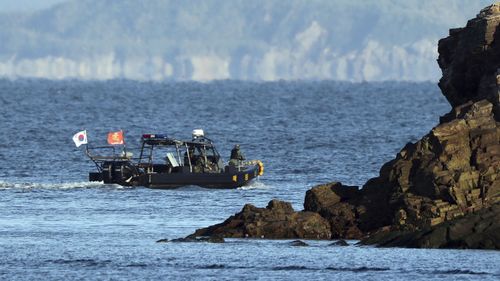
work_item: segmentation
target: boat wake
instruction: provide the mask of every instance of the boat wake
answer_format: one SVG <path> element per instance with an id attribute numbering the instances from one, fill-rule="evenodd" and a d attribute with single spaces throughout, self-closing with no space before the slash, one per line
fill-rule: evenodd
<path id="1" fill-rule="evenodd" d="M 126 187 L 114 184 L 104 184 L 101 182 L 77 182 L 55 183 L 44 183 L 22 182 L 10 182 L 0 181 L 0 190 L 13 189 L 31 190 L 34 189 L 56 189 L 60 190 L 81 189 L 101 188 L 122 189 L 129 189 L 134 187 Z"/>
<path id="2" fill-rule="evenodd" d="M 270 185 L 266 185 L 265 183 L 257 179 L 257 180 L 252 181 L 249 185 L 246 185 L 238 188 L 238 189 L 243 190 L 260 189 L 270 189 L 271 187 Z"/>

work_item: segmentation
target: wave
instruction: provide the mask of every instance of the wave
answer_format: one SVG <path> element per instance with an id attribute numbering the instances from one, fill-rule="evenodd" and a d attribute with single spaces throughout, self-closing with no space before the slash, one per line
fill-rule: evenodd
<path id="1" fill-rule="evenodd" d="M 391 268 L 381 267 L 367 267 L 363 266 L 361 267 L 326 267 L 325 270 L 340 271 L 360 272 L 381 271 L 389 271 L 390 269 Z M 290 266 L 277 266 L 272 268 L 272 270 L 321 270 L 321 268 L 314 268 L 303 266 L 296 265 L 292 265 Z"/>
<path id="2" fill-rule="evenodd" d="M 453 275 L 457 274 L 460 275 L 486 275 L 490 274 L 486 272 L 467 270 L 455 269 L 450 269 L 448 270 L 436 270 L 428 272 L 434 275 L 434 274 Z"/>
<path id="3" fill-rule="evenodd" d="M 243 190 L 260 189 L 269 189 L 272 187 L 269 185 L 267 185 L 263 182 L 258 179 L 253 181 L 248 185 L 244 186 L 238 188 L 238 189 Z"/>
<path id="4" fill-rule="evenodd" d="M 272 270 L 286 270 L 284 271 L 293 270 L 314 270 L 313 268 L 309 268 L 305 266 L 291 265 L 289 266 L 277 266 L 272 268 Z"/>
<path id="5" fill-rule="evenodd" d="M 143 268 L 148 267 L 148 264 L 142 263 L 133 263 L 125 265 L 125 267 L 134 267 Z"/>
<path id="6" fill-rule="evenodd" d="M 341 271 L 361 272 L 376 271 L 386 271 L 390 270 L 390 268 L 382 267 L 367 267 L 364 266 L 360 267 L 327 267 L 326 270 Z"/>
<path id="7" fill-rule="evenodd" d="M 207 265 L 200 266 L 197 268 L 204 269 L 222 269 L 227 268 L 227 266 L 223 264 L 211 264 Z"/>
<path id="8" fill-rule="evenodd" d="M 57 189 L 61 190 L 78 189 L 101 188 L 125 189 L 129 189 L 134 187 L 126 187 L 114 184 L 104 184 L 101 182 L 77 182 L 55 183 L 47 183 L 25 182 L 10 182 L 0 181 L 0 190 L 13 189 L 21 189 L 25 190 L 38 189 Z"/>
<path id="9" fill-rule="evenodd" d="M 46 260 L 46 262 L 56 264 L 65 264 L 73 266 L 94 267 L 100 267 L 105 266 L 111 263 L 111 260 L 105 260 L 99 261 L 101 260 L 87 259 L 56 259 L 54 260 Z"/>
<path id="10" fill-rule="evenodd" d="M 117 189 L 132 189 L 136 187 L 128 186 L 123 186 L 116 184 L 105 184 L 102 182 L 70 182 L 54 183 L 32 182 L 15 182 L 1 181 L 0 179 L 0 190 L 13 189 L 23 189 L 27 190 L 34 189 L 57 189 L 61 190 L 76 189 L 106 188 Z M 257 180 L 252 182 L 246 186 L 237 188 L 243 190 L 260 189 L 268 189 L 272 187 L 260 181 Z M 204 188 L 197 186 L 190 185 L 190 186 L 179 187 L 184 191 L 188 190 L 192 190 L 196 191 L 201 190 L 205 190 Z"/>

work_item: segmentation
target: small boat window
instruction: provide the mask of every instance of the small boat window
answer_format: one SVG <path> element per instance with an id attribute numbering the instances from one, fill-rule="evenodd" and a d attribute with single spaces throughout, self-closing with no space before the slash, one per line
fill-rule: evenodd
<path id="1" fill-rule="evenodd" d="M 166 157 L 168 161 L 172 167 L 176 167 L 180 166 L 173 154 L 172 152 L 168 152 L 167 154 L 166 152 Z"/>

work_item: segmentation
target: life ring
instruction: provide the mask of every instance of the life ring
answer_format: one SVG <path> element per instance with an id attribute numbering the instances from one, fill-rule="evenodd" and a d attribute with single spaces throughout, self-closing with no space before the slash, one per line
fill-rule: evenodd
<path id="1" fill-rule="evenodd" d="M 259 168 L 258 175 L 258 176 L 262 176 L 264 173 L 264 164 L 259 160 L 257 160 L 257 164 Z"/>

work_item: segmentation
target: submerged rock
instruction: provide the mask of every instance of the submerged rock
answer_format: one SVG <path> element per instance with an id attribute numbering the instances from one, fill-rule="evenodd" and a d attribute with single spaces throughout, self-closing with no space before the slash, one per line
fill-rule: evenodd
<path id="1" fill-rule="evenodd" d="M 213 243 L 225 243 L 225 241 L 223 237 L 219 236 L 210 236 L 206 241 L 206 242 Z"/>
<path id="2" fill-rule="evenodd" d="M 211 236 L 200 236 L 202 237 L 196 236 L 191 236 L 190 234 L 190 236 L 183 238 L 179 238 L 171 240 L 171 242 L 199 242 L 218 243 L 225 243 L 225 241 L 223 237 L 217 235 Z"/>
<path id="3" fill-rule="evenodd" d="M 193 234 L 187 237 L 200 236 L 213 236 L 217 235 L 222 237 L 241 238 L 294 239 L 292 238 L 311 239 L 329 239 L 331 235 L 329 223 L 317 213 L 309 212 L 295 212 L 290 203 L 277 200 L 271 200 L 266 208 L 258 208 L 250 204 L 245 205 L 242 210 L 222 223 L 207 228 L 199 229 Z"/>
<path id="4" fill-rule="evenodd" d="M 349 246 L 349 245 L 345 240 L 341 239 L 339 240 L 334 242 L 329 245 L 331 246 Z"/>
<path id="5" fill-rule="evenodd" d="M 307 243 L 300 240 L 297 240 L 290 242 L 289 245 L 297 247 L 301 247 L 308 246 L 310 245 L 308 244 Z"/>

